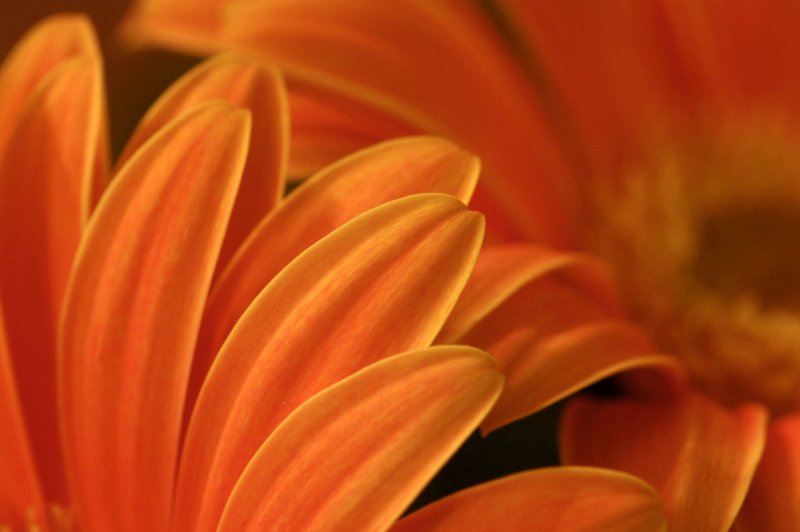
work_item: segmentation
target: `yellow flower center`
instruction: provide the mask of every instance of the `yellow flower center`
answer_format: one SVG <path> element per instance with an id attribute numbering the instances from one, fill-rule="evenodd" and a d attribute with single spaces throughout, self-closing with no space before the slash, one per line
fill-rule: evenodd
<path id="1" fill-rule="evenodd" d="M 668 146 L 644 162 L 625 169 L 622 180 L 595 193 L 596 205 L 593 244 L 615 269 L 636 318 L 647 325 L 664 349 L 683 359 L 695 383 L 707 393 L 730 405 L 753 400 L 767 405 L 775 415 L 800 409 L 800 205 L 800 139 L 777 129 L 750 123 L 747 127 L 717 128 L 712 135 L 699 136 L 683 143 L 659 143 Z"/>

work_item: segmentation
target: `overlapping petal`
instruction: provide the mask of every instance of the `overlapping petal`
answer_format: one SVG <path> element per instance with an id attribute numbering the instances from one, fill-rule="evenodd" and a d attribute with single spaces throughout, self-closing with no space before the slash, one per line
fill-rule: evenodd
<path id="1" fill-rule="evenodd" d="M 290 77 L 365 104 L 424 131 L 449 136 L 481 156 L 487 170 L 476 197 L 477 207 L 493 221 L 492 233 L 498 237 L 513 238 L 523 236 L 552 243 L 568 243 L 574 238 L 572 223 L 578 197 L 569 173 L 569 165 L 546 122 L 545 112 L 539 107 L 525 76 L 506 49 L 505 44 L 475 5 L 460 1 L 438 2 L 407 0 L 387 4 L 365 0 L 257 0 L 232 4 L 226 11 L 220 41 L 227 46 L 247 49 L 277 63 Z"/>
<path id="2" fill-rule="evenodd" d="M 776 532 L 791 532 L 800 528 L 800 414 L 793 414 L 773 421 L 769 428 L 765 449 L 747 496 L 734 528 L 737 532 L 754 532 L 762 530 L 768 530 Z"/>
<path id="3" fill-rule="evenodd" d="M 266 66 L 253 58 L 233 53 L 225 53 L 211 58 L 183 76 L 164 93 L 143 118 L 117 161 L 117 168 L 121 167 L 144 142 L 171 120 L 199 104 L 216 99 L 228 101 L 232 105 L 248 109 L 252 117 L 251 146 L 233 212 L 219 260 L 219 267 L 223 266 L 245 238 L 265 215 L 274 208 L 283 193 L 288 141 L 288 120 L 285 89 L 281 75 L 276 69 Z"/>
<path id="4" fill-rule="evenodd" d="M 416 137 L 386 142 L 353 155 L 322 171 L 297 190 L 273 213 L 259 225 L 215 283 L 210 296 L 201 332 L 190 391 L 190 398 L 194 397 L 216 353 L 233 326 L 250 303 L 278 272 L 297 255 L 320 238 L 355 216 L 382 203 L 415 193 L 436 192 L 451 194 L 466 203 L 470 199 L 478 177 L 479 165 L 476 158 L 448 141 L 429 137 Z"/>
<path id="5" fill-rule="evenodd" d="M 661 495 L 671 528 L 678 530 L 724 531 L 729 529 L 743 501 L 764 446 L 766 412 L 758 406 L 743 406 L 733 410 L 725 409 L 699 395 L 687 394 L 677 397 L 642 400 L 609 400 L 582 398 L 570 403 L 562 421 L 562 460 L 568 464 L 582 464 L 618 469 L 638 476 L 653 485 Z"/>
<path id="6" fill-rule="evenodd" d="M 392 354 L 429 345 L 437 333 L 470 272 L 482 238 L 482 216 L 466 210 L 458 200 L 442 194 L 422 194 L 390 202 L 357 217 L 311 247 L 284 269 L 258 296 L 239 321 L 217 357 L 199 395 L 186 438 L 180 472 L 175 527 L 213 529 L 231 488 L 261 443 L 291 411 L 316 392 L 372 362 Z"/>
<path id="7" fill-rule="evenodd" d="M 95 530 L 164 530 L 170 514 L 184 395 L 202 311 L 246 157 L 249 137 L 249 115 L 244 111 L 218 102 L 205 105 L 173 122 L 144 145 L 116 177 L 92 219 L 76 260 L 68 291 L 60 335 L 60 403 L 71 489 L 81 520 L 78 526 Z"/>
<path id="8" fill-rule="evenodd" d="M 55 338 L 60 309 L 73 257 L 86 222 L 107 180 L 107 136 L 101 62 L 87 21 L 80 17 L 55 17 L 36 28 L 17 48 L 4 65 L 0 79 L 0 136 L 0 299 L 4 308 L 9 347 L 18 391 L 34 451 L 49 499 L 64 501 L 66 496 L 60 453 L 52 452 L 52 442 L 58 439 L 55 392 Z M 43 146 L 47 147 L 47 156 L 39 153 Z"/>
<path id="9" fill-rule="evenodd" d="M 503 379 L 490 357 L 475 349 L 457 346 L 431 348 L 388 358 L 372 365 L 316 395 L 293 412 L 261 446 L 238 481 L 226 506 L 218 530 L 381 530 L 393 523 L 428 481 L 475 427 L 499 394 Z"/>
<path id="10" fill-rule="evenodd" d="M 433 532 L 464 531 L 487 532 L 499 530 L 543 530 L 555 532 L 647 532 L 666 531 L 667 525 L 658 497 L 653 488 L 635 477 L 614 471 L 579 467 L 541 469 L 514 475 L 458 492 L 415 512 L 398 522 L 391 530 L 397 532 L 423 530 Z"/>

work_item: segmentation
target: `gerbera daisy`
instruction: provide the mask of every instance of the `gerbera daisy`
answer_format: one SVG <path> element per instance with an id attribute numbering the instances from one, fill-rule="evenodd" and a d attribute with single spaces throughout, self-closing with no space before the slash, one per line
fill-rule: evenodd
<path id="1" fill-rule="evenodd" d="M 795 2 L 630 1 L 528 2 L 523 0 L 371 2 L 367 0 L 211 0 L 191 14 L 176 0 L 142 0 L 135 5 L 125 27 L 140 42 L 159 43 L 194 53 L 229 48 L 245 49 L 277 63 L 288 75 L 298 143 L 318 146 L 295 155 L 291 167 L 301 173 L 314 165 L 309 153 L 330 154 L 403 131 L 435 132 L 458 140 L 482 158 L 486 171 L 473 204 L 486 213 L 490 236 L 496 241 L 530 240 L 539 245 L 587 252 L 609 266 L 621 292 L 623 313 L 597 298 L 598 274 L 541 273 L 547 261 L 569 263 L 561 252 L 523 246 L 489 249 L 459 306 L 472 308 L 470 318 L 440 339 L 481 345 L 497 358 L 510 382 L 487 424 L 493 428 L 541 407 L 531 386 L 562 377 L 544 367 L 569 355 L 582 375 L 620 366 L 620 352 L 666 352 L 684 365 L 692 386 L 676 397 L 621 396 L 575 400 L 566 411 L 562 429 L 562 458 L 565 462 L 612 466 L 641 476 L 659 489 L 675 529 L 724 530 L 734 525 L 741 530 L 795 530 L 800 528 L 800 321 L 796 286 L 798 218 L 797 103 L 800 12 Z M 626 380 L 622 389 L 653 390 L 638 378 Z M 620 320 L 627 316 L 647 332 L 642 339 Z"/>
<path id="2" fill-rule="evenodd" d="M 106 119 L 100 55 L 89 23 L 81 16 L 62 15 L 43 22 L 24 38 L 0 70 L 0 394 L 0 530 L 146 530 L 385 529 L 398 519 L 429 479 L 484 418 L 503 389 L 503 378 L 491 356 L 471 346 L 432 346 L 470 274 L 483 237 L 483 216 L 466 208 L 477 178 L 477 159 L 447 141 L 429 137 L 406 138 L 372 147 L 324 169 L 282 201 L 287 115 L 283 82 L 277 71 L 239 55 L 221 55 L 199 66 L 167 91 L 143 119 L 112 171 L 108 170 Z M 618 522 L 631 530 L 664 528 L 665 522 L 655 490 L 634 476 L 601 469 L 576 467 L 523 473 L 461 493 L 442 506 L 411 516 L 404 526 L 479 527 L 519 528 L 535 521 L 551 529 L 590 529 Z"/>

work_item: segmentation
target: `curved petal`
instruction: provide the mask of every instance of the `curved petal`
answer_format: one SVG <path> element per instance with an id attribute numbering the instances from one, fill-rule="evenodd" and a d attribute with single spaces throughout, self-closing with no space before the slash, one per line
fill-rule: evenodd
<path id="1" fill-rule="evenodd" d="M 47 526 L 44 503 L 24 421 L 15 383 L 11 361 L 8 351 L 2 313 L 0 313 L 0 523 L 14 529 L 27 529 L 36 528 L 47 531 Z"/>
<path id="2" fill-rule="evenodd" d="M 598 262 L 589 256 L 575 253 L 567 253 L 527 244 L 489 246 L 482 250 L 472 275 L 457 304 L 439 336 L 436 342 L 447 343 L 458 341 L 477 323 L 528 284 L 548 275 L 559 276 L 584 289 L 587 297 L 607 307 L 610 315 L 620 314 L 620 306 L 614 283 L 606 269 Z"/>
<path id="3" fill-rule="evenodd" d="M 623 372 L 648 370 L 663 381 L 659 387 L 654 386 L 651 378 L 649 393 L 656 393 L 660 390 L 674 390 L 682 380 L 681 368 L 674 357 L 656 354 L 655 348 L 643 332 L 628 323 L 619 321 L 604 321 L 581 326 L 541 339 L 535 329 L 522 329 L 510 335 L 490 349 L 508 380 L 501 397 L 480 428 L 485 433 L 534 413 L 579 390 L 603 379 Z"/>
<path id="4" fill-rule="evenodd" d="M 766 429 L 766 412 L 758 406 L 745 406 L 728 411 L 700 395 L 687 395 L 678 397 L 643 400 L 613 400 L 579 399 L 570 403 L 562 419 L 562 460 L 568 464 L 585 464 L 622 470 L 638 476 L 653 485 L 661 495 L 671 528 L 678 530 L 726 531 L 730 528 L 744 498 L 762 451 Z"/>
<path id="5" fill-rule="evenodd" d="M 773 532 L 791 532 L 800 529 L 800 414 L 793 414 L 774 421 L 770 425 L 764 452 L 741 511 L 737 518 L 735 529 L 739 532 L 755 532 L 765 530 Z"/>
<path id="6" fill-rule="evenodd" d="M 657 494 L 650 486 L 636 477 L 610 470 L 576 467 L 560 467 L 543 469 L 516 474 L 458 492 L 410 514 L 391 528 L 392 532 L 408 532 L 422 530 L 433 532 L 459 532 L 465 530 L 476 532 L 538 530 L 553 532 L 594 532 L 604 530 L 619 532 L 647 532 L 666 531 L 667 525 Z"/>
<path id="7" fill-rule="evenodd" d="M 61 454 L 53 451 L 53 442 L 59 440 L 55 392 L 55 337 L 62 302 L 71 266 L 82 232 L 99 193 L 106 181 L 105 161 L 107 137 L 100 57 L 85 54 L 62 61 L 43 77 L 17 117 L 16 126 L 7 139 L 5 152 L 0 157 L 0 297 L 5 310 L 8 339 L 21 402 L 36 458 L 48 498 L 65 502 L 66 490 Z M 49 37 L 55 39 L 61 35 L 57 33 Z"/>
<path id="8" fill-rule="evenodd" d="M 64 14 L 50 17 L 38 23 L 20 41 L 5 60 L 0 71 L 0 154 L 5 150 L 5 145 L 25 106 L 25 102 L 42 80 L 54 68 L 61 62 L 78 57 L 100 57 L 99 48 L 90 22 L 85 16 Z"/>
<path id="9" fill-rule="evenodd" d="M 227 45 L 250 50 L 279 65 L 290 79 L 299 79 L 338 95 L 351 98 L 431 133 L 450 137 L 480 156 L 487 171 L 478 188 L 479 207 L 494 224 L 493 233 L 499 238 L 533 238 L 552 244 L 569 244 L 573 239 L 573 224 L 579 190 L 572 180 L 572 160 L 566 157 L 548 124 L 547 112 L 539 106 L 535 93 L 496 30 L 473 3 L 457 1 L 400 0 L 388 3 L 360 0 L 256 0 L 231 4 L 224 17 L 222 38 Z"/>
<path id="10" fill-rule="evenodd" d="M 245 111 L 213 102 L 174 122 L 150 140 L 116 177 L 93 217 L 78 254 L 68 290 L 60 333 L 60 399 L 70 481 L 82 528 L 97 530 L 165 530 L 172 496 L 184 395 L 202 310 L 247 153 L 250 119 Z"/>
<path id="11" fill-rule="evenodd" d="M 288 120 L 286 95 L 281 75 L 276 69 L 267 67 L 252 58 L 227 52 L 206 61 L 185 75 L 160 97 L 142 120 L 119 158 L 117 167 L 121 167 L 144 142 L 171 120 L 200 104 L 215 99 L 222 99 L 235 106 L 250 110 L 252 117 L 252 129 L 250 143 L 254 148 L 249 151 L 244 174 L 218 262 L 220 268 L 226 264 L 232 254 L 257 224 L 277 203 L 283 192 L 288 142 Z"/>
<path id="12" fill-rule="evenodd" d="M 321 172 L 289 196 L 285 203 L 259 225 L 214 284 L 201 331 L 189 395 L 190 400 L 194 397 L 215 355 L 233 326 L 250 303 L 281 269 L 306 248 L 353 217 L 384 202 L 415 193 L 430 192 L 449 193 L 468 203 L 477 180 L 479 168 L 478 159 L 449 142 L 431 137 L 415 137 L 390 141 L 353 155 Z"/>
<path id="13" fill-rule="evenodd" d="M 175 529 L 213 529 L 234 483 L 262 442 L 291 411 L 313 394 L 370 363 L 397 352 L 429 346 L 452 307 L 471 270 L 484 232 L 481 215 L 467 210 L 458 200 L 443 194 L 422 194 L 387 203 L 355 218 L 301 254 L 262 291 L 237 324 L 218 355 L 201 390 L 186 436 L 180 472 Z"/>
<path id="14" fill-rule="evenodd" d="M 497 397 L 502 387 L 502 376 L 486 354 L 468 347 L 449 346 L 431 348 L 388 358 L 372 365 L 317 394 L 292 413 L 261 446 L 238 481 L 225 508 L 218 530 L 383 530 L 396 520 L 435 473 L 472 431 Z"/>

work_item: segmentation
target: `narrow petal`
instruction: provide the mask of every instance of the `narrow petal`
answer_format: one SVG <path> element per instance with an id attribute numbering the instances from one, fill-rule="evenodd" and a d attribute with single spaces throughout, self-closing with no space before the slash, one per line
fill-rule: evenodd
<path id="1" fill-rule="evenodd" d="M 773 532 L 789 532 L 800 530 L 800 414 L 793 414 L 772 422 L 769 428 L 765 449 L 742 509 L 736 521 L 736 532 L 754 532 L 766 530 Z"/>
<path id="2" fill-rule="evenodd" d="M 248 113 L 221 103 L 212 103 L 180 118 L 151 139 L 116 177 L 92 219 L 77 257 L 66 299 L 60 339 L 60 399 L 71 485 L 82 528 L 94 530 L 165 530 L 170 510 L 185 389 L 204 303 L 245 160 L 249 133 Z"/>
<path id="3" fill-rule="evenodd" d="M 183 0 L 134 0 L 121 25 L 120 33 L 129 45 L 136 46 L 164 45 L 182 52 L 192 54 L 206 54 L 220 50 L 222 46 L 218 39 L 224 8 L 234 0 L 197 0 L 190 2 Z"/>
<path id="4" fill-rule="evenodd" d="M 0 523 L 15 529 L 37 528 L 43 530 L 47 529 L 44 503 L 32 455 L 19 401 L 7 345 L 4 324 L 0 313 Z"/>
<path id="5" fill-rule="evenodd" d="M 233 326 L 253 299 L 285 265 L 306 248 L 353 217 L 384 202 L 416 193 L 437 192 L 452 194 L 466 203 L 470 198 L 478 177 L 479 165 L 475 157 L 447 141 L 429 137 L 416 137 L 386 142 L 354 155 L 321 172 L 292 194 L 280 208 L 260 224 L 215 283 L 209 301 L 201 333 L 189 397 L 194 397 L 215 355 Z"/>
<path id="6" fill-rule="evenodd" d="M 288 266 L 259 294 L 232 332 L 215 361 L 199 395 L 186 438 L 180 472 L 175 529 L 214 528 L 233 485 L 262 442 L 291 411 L 316 392 L 375 361 L 392 354 L 429 345 L 449 313 L 473 266 L 483 234 L 482 216 L 466 210 L 461 202 L 444 194 L 423 194 L 389 202 L 356 218 L 313 245 Z"/>
<path id="7" fill-rule="evenodd" d="M 416 133 L 416 128 L 345 98 L 337 98 L 333 95 L 321 91 L 310 85 L 295 81 L 289 84 L 289 101 L 292 125 L 291 151 L 289 173 L 291 177 L 304 178 L 337 161 L 350 154 L 375 144 L 384 139 L 406 136 Z"/>
<path id="8" fill-rule="evenodd" d="M 225 508 L 218 530 L 383 530 L 396 520 L 435 473 L 472 431 L 497 397 L 502 387 L 502 376 L 486 354 L 467 346 L 437 347 L 391 357 L 372 365 L 316 395 L 291 414 L 262 445 L 237 483 Z"/>
<path id="9" fill-rule="evenodd" d="M 671 528 L 677 530 L 725 531 L 730 528 L 744 498 L 763 449 L 766 429 L 766 412 L 758 406 L 743 406 L 733 410 L 725 409 L 698 395 L 687 395 L 669 399 L 631 400 L 610 400 L 578 399 L 570 404 L 562 421 L 562 460 L 568 464 L 585 464 L 622 470 L 638 476 L 653 485 L 661 495 Z"/>
<path id="10" fill-rule="evenodd" d="M 57 15 L 48 18 L 37 24 L 28 32 L 7 57 L 0 71 L 0 153 L 5 150 L 5 145 L 25 106 L 25 102 L 37 86 L 48 73 L 62 61 L 81 56 L 99 56 L 99 49 L 89 19 L 80 15 Z"/>
<path id="11" fill-rule="evenodd" d="M 483 249 L 476 264 L 474 272 L 457 304 L 437 340 L 442 343 L 458 341 L 476 324 L 522 288 L 540 278 L 554 274 L 566 279 L 585 290 L 587 296 L 606 306 L 611 314 L 620 313 L 618 298 L 613 281 L 602 265 L 588 256 L 575 253 L 565 253 L 538 246 L 525 244 L 515 245 L 489 246 Z"/>
<path id="12" fill-rule="evenodd" d="M 105 161 L 107 142 L 100 58 L 90 55 L 82 55 L 61 62 L 42 79 L 18 116 L 16 127 L 7 139 L 6 150 L 0 159 L 0 295 L 5 312 L 9 346 L 25 418 L 48 497 L 63 502 L 66 495 L 61 453 L 54 451 L 53 442 L 59 441 L 55 389 L 55 338 L 61 306 L 73 258 L 98 192 L 105 182 L 106 170 L 98 161 Z"/>
<path id="13" fill-rule="evenodd" d="M 283 192 L 288 140 L 288 122 L 286 94 L 280 73 L 251 58 L 227 52 L 208 60 L 185 75 L 163 94 L 141 121 L 117 163 L 119 168 L 149 138 L 171 120 L 198 105 L 214 99 L 223 99 L 235 106 L 248 109 L 252 116 L 252 129 L 250 145 L 256 147 L 249 152 L 239 192 L 219 260 L 220 267 L 225 264 L 236 249 L 257 224 L 277 203 Z"/>
<path id="14" fill-rule="evenodd" d="M 478 188 L 479 207 L 495 225 L 495 235 L 506 238 L 525 236 L 552 244 L 567 244 L 574 238 L 572 225 L 579 191 L 572 179 L 572 160 L 566 157 L 548 124 L 547 111 L 541 108 L 525 74 L 516 63 L 499 34 L 475 4 L 461 1 L 433 2 L 422 0 L 400 0 L 388 3 L 365 0 L 254 0 L 231 4 L 224 17 L 222 38 L 225 44 L 255 52 L 279 65 L 291 80 L 296 78 L 337 95 L 357 100 L 427 132 L 450 137 L 481 156 L 487 171 Z"/>
<path id="15" fill-rule="evenodd" d="M 651 373 L 649 387 L 652 394 L 674 390 L 682 380 L 682 372 L 674 357 L 656 354 L 655 348 L 643 332 L 628 323 L 619 321 L 604 321 L 581 326 L 541 339 L 535 329 L 521 329 L 492 347 L 491 351 L 507 378 L 507 384 L 499 401 L 482 425 L 482 431 L 488 432 L 536 412 L 581 389 L 603 379 L 623 372 L 646 370 Z M 654 376 L 664 381 L 658 387 L 653 384 Z"/>
<path id="16" fill-rule="evenodd" d="M 421 509 L 399 521 L 391 530 L 397 532 L 424 530 L 430 532 L 459 532 L 465 530 L 477 532 L 539 530 L 551 532 L 594 532 L 603 530 L 619 532 L 649 532 L 666 531 L 667 525 L 657 494 L 648 484 L 633 476 L 609 470 L 575 467 L 559 467 L 542 469 L 513 475 L 456 493 Z"/>

